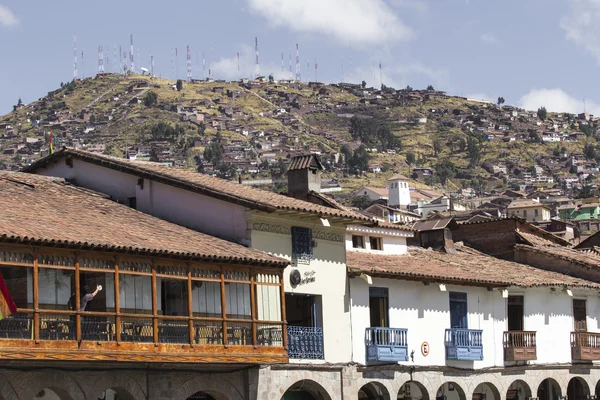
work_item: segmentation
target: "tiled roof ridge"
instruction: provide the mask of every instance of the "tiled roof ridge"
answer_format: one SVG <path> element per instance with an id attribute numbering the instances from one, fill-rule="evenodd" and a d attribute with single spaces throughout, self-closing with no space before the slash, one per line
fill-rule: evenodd
<path id="1" fill-rule="evenodd" d="M 244 192 L 254 194 L 256 198 L 265 198 L 266 195 L 279 197 L 277 201 L 271 202 L 263 201 L 217 189 L 173 175 L 180 173 L 192 173 L 176 167 L 171 167 L 158 163 L 131 161 L 114 157 L 96 154 L 82 150 L 65 147 L 59 151 L 36 162 L 21 171 L 26 172 L 33 172 L 53 160 L 65 156 L 72 155 L 102 165 L 112 166 L 118 169 L 123 168 L 142 177 L 157 180 L 170 185 L 187 189 L 192 189 L 200 193 L 226 201 L 247 206 L 271 213 L 277 210 L 285 210 L 337 217 L 365 222 L 371 222 L 370 218 L 329 207 L 317 205 L 309 202 L 250 187 L 244 187 Z M 198 173 L 197 174 L 226 186 L 237 184 L 226 180 Z M 144 165 L 153 167 L 144 169 Z"/>
<path id="2" fill-rule="evenodd" d="M 133 253 L 154 256 L 171 257 L 211 262 L 264 264 L 273 266 L 286 267 L 290 262 L 266 252 L 250 248 L 186 228 L 143 213 L 108 199 L 104 196 L 69 184 L 60 178 L 14 172 L 0 171 L 0 198 L 5 206 L 0 208 L 0 242 L 83 249 Z M 125 231 L 131 225 L 138 225 L 133 230 Z M 87 224 L 81 224 L 80 218 L 86 219 Z M 97 228 L 106 226 L 106 230 Z"/>

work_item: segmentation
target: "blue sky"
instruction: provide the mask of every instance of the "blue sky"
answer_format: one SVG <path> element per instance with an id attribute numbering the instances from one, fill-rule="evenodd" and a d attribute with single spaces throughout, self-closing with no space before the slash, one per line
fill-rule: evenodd
<path id="1" fill-rule="evenodd" d="M 26 0 L 0 0 L 0 115 L 9 112 L 20 96 L 25 103 L 33 101 L 73 78 L 73 33 L 77 36 L 79 75 L 89 76 L 97 71 L 97 51 L 99 44 L 109 48 L 105 70 L 115 71 L 114 49 L 129 50 L 129 34 L 134 34 L 136 67 L 149 67 L 149 53 L 155 56 L 155 72 L 163 77 L 174 78 L 172 63 L 174 49 L 178 48 L 178 77 L 186 78 L 185 46 L 190 44 L 194 78 L 203 78 L 202 53 L 215 78 L 233 79 L 254 74 L 254 38 L 258 36 L 261 73 L 281 76 L 281 54 L 284 53 L 285 77 L 289 76 L 289 57 L 291 53 L 295 72 L 295 44 L 299 42 L 302 78 L 315 80 L 314 63 L 318 62 L 318 79 L 327 82 L 352 81 L 380 85 L 379 61 L 382 65 L 383 83 L 389 86 L 423 88 L 430 84 L 451 94 L 494 100 L 502 95 L 508 103 L 535 109 L 542 105 L 553 111 L 583 112 L 583 98 L 587 110 L 600 115 L 599 72 L 600 58 L 600 0 L 239 0 L 159 2 L 131 0 L 123 1 L 104 0 L 99 2 Z M 236 70 L 239 51 L 241 72 Z"/>

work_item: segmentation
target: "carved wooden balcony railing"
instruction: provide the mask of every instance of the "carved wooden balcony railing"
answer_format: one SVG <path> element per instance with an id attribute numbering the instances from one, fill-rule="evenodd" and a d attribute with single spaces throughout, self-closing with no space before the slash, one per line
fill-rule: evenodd
<path id="1" fill-rule="evenodd" d="M 600 333 L 578 332 L 571 332 L 571 345 L 572 359 L 575 361 L 589 361 L 600 360 Z"/>
<path id="2" fill-rule="evenodd" d="M 400 328 L 391 328 L 374 327 L 370 328 L 366 328 L 365 334 L 366 360 L 372 362 L 391 362 L 408 361 L 408 330 Z"/>
<path id="3" fill-rule="evenodd" d="M 507 331 L 503 333 L 504 361 L 524 361 L 535 360 L 537 359 L 536 336 L 536 332 L 532 331 Z"/>

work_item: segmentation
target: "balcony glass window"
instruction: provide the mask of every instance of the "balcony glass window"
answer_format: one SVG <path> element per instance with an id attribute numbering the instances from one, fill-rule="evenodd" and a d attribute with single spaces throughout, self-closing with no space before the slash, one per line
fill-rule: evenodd
<path id="1" fill-rule="evenodd" d="M 508 299 L 507 309 L 508 319 L 508 331 L 522 331 L 523 329 L 524 300 L 524 296 L 509 296 Z"/>
<path id="2" fill-rule="evenodd" d="M 0 267 L 0 274 L 3 278 L 7 286 L 7 288 L 15 304 L 19 308 L 33 308 L 33 289 L 32 268 L 14 267 Z"/>
<path id="3" fill-rule="evenodd" d="M 75 270 L 70 270 L 54 269 L 40 268 L 38 280 L 39 284 L 39 305 L 41 309 L 63 310 L 74 309 L 75 304 L 69 304 L 74 302 L 74 282 Z"/>
<path id="4" fill-rule="evenodd" d="M 578 299 L 573 299 L 573 307 L 574 325 L 575 331 L 583 331 L 583 332 L 587 331 L 587 325 L 586 321 L 587 317 L 586 306 L 586 300 Z"/>
<path id="5" fill-rule="evenodd" d="M 226 300 L 227 304 L 226 313 L 229 318 L 240 318 L 247 319 L 251 318 L 250 288 L 250 284 L 234 283 L 225 283 Z"/>
<path id="6" fill-rule="evenodd" d="M 449 292 L 450 300 L 450 310 L 451 328 L 457 328 L 466 329 L 468 328 L 467 313 L 467 293 L 457 292 Z"/>
<path id="7" fill-rule="evenodd" d="M 388 294 L 388 288 L 381 288 L 369 287 L 369 296 L 370 318 L 371 327 L 389 327 Z"/>
<path id="8" fill-rule="evenodd" d="M 221 296 L 221 287 L 219 282 L 208 282 L 196 281 L 192 283 L 193 290 L 192 288 L 193 310 L 194 316 L 203 317 L 222 317 Z"/>

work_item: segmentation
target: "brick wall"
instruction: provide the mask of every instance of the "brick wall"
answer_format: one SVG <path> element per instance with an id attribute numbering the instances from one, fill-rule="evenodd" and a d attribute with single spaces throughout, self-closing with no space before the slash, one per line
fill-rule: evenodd
<path id="1" fill-rule="evenodd" d="M 491 222 L 460 225 L 458 229 L 452 232 L 454 242 L 462 242 L 487 254 L 500 258 L 511 260 L 514 258 L 513 249 L 516 242 L 516 226 L 514 220 L 504 220 Z"/>

